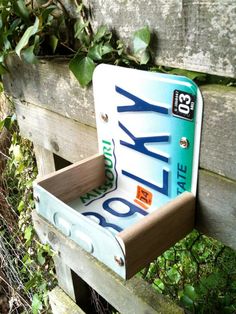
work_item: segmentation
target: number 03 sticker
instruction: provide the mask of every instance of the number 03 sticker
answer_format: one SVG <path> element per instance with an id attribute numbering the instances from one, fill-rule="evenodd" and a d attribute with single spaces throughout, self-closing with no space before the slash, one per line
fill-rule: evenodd
<path id="1" fill-rule="evenodd" d="M 193 120 L 194 116 L 194 107 L 195 99 L 194 95 L 187 93 L 183 91 L 178 90 L 174 90 L 173 99 L 172 113 L 176 116 L 182 118 L 189 120 Z"/>

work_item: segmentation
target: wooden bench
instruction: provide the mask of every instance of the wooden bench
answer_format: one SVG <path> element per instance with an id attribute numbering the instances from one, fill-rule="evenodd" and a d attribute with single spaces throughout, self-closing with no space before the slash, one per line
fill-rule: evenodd
<path id="1" fill-rule="evenodd" d="M 7 93 L 13 97 L 21 133 L 25 137 L 33 141 L 40 176 L 92 155 L 97 152 L 97 143 L 92 88 L 82 89 L 68 68 L 68 60 L 61 58 L 43 59 L 34 65 L 23 64 L 18 58 L 14 57 L 7 60 L 10 71 L 4 78 L 4 85 Z M 157 35 L 156 60 L 159 64 L 236 78 L 235 48 L 236 44 L 236 31 L 233 27 L 236 13 L 236 5 L 229 1 L 223 3 L 219 0 L 201 2 L 197 1 L 193 2 L 173 0 L 165 3 L 158 4 L 153 0 L 151 13 L 145 1 L 125 3 L 110 1 L 98 1 L 90 1 L 94 15 L 93 26 L 106 23 L 117 30 L 121 37 L 127 39 L 131 32 L 143 26 L 147 22 Z M 196 225 L 197 229 L 231 247 L 236 250 L 236 88 L 218 85 L 206 85 L 201 87 L 204 100 L 204 111 L 198 187 Z M 36 229 L 42 241 L 47 241 L 59 253 L 55 259 L 59 284 L 70 297 L 82 304 L 86 301 L 86 282 L 122 313 L 175 313 L 183 311 L 164 297 L 152 291 L 148 284 L 137 278 L 124 282 L 59 232 L 35 213 L 33 217 Z M 70 1 L 64 0 L 65 6 L 69 9 L 72 16 L 76 16 L 75 9 Z"/>

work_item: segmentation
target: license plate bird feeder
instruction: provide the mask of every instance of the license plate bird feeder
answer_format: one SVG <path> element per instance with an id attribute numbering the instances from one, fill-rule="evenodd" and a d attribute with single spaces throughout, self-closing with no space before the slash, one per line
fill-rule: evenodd
<path id="1" fill-rule="evenodd" d="M 194 226 L 195 208 L 202 113 L 202 98 L 199 90 L 195 83 L 185 77 L 143 71 L 107 65 L 99 65 L 94 72 L 93 85 L 99 148 L 98 154 L 46 176 L 35 182 L 34 191 L 37 212 L 67 236 L 122 277 L 127 280 L 192 230 Z"/>

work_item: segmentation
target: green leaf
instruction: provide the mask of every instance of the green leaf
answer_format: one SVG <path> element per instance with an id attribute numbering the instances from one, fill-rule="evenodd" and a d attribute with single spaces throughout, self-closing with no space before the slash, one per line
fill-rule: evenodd
<path id="1" fill-rule="evenodd" d="M 31 239 L 33 230 L 32 226 L 29 226 L 25 229 L 24 234 L 24 238 L 27 242 Z"/>
<path id="2" fill-rule="evenodd" d="M 90 48 L 88 52 L 88 57 L 89 57 L 94 60 L 97 61 L 97 60 L 101 60 L 102 58 L 103 53 L 102 50 L 102 44 L 96 44 Z"/>
<path id="3" fill-rule="evenodd" d="M 19 0 L 15 2 L 14 3 L 13 1 L 14 5 L 15 12 L 18 16 L 27 21 L 29 20 L 29 12 L 25 4 L 25 1 L 23 0 Z"/>
<path id="4" fill-rule="evenodd" d="M 55 5 L 51 5 L 49 6 L 43 10 L 42 15 L 42 23 L 45 24 L 48 22 L 49 15 L 57 8 Z"/>
<path id="5" fill-rule="evenodd" d="M 167 273 L 168 276 L 171 282 L 176 283 L 178 283 L 181 278 L 180 274 L 179 273 L 176 269 L 172 267 Z"/>
<path id="6" fill-rule="evenodd" d="M 0 75 L 2 75 L 6 73 L 6 69 L 0 62 Z"/>
<path id="7" fill-rule="evenodd" d="M 150 43 L 151 35 L 148 27 L 147 26 L 139 30 L 134 33 L 133 45 L 134 49 L 134 53 L 137 54 L 141 52 L 146 49 L 149 45 Z"/>
<path id="8" fill-rule="evenodd" d="M 58 41 L 59 41 L 57 36 L 55 35 L 51 35 L 50 38 L 50 42 L 49 40 L 50 46 L 52 49 L 53 54 L 54 54 L 58 45 Z"/>
<path id="9" fill-rule="evenodd" d="M 21 150 L 20 145 L 14 145 L 12 149 L 12 151 L 14 158 L 17 162 L 20 162 L 23 158 L 23 156 Z"/>
<path id="10" fill-rule="evenodd" d="M 184 295 L 188 296 L 192 301 L 195 301 L 197 298 L 197 294 L 194 287 L 190 285 L 186 285 L 184 288 Z"/>
<path id="11" fill-rule="evenodd" d="M 34 35 L 38 32 L 39 28 L 39 19 L 36 17 L 34 25 L 31 26 L 27 28 L 25 32 L 17 45 L 15 49 L 16 54 L 20 57 L 21 57 L 21 50 L 28 44 L 30 37 Z"/>
<path id="12" fill-rule="evenodd" d="M 192 80 L 198 79 L 202 79 L 201 80 L 206 78 L 206 74 L 205 73 L 201 73 L 194 71 L 190 71 L 182 69 L 173 69 L 169 71 L 168 72 L 168 73 L 178 75 L 185 76 Z"/>
<path id="13" fill-rule="evenodd" d="M 34 51 L 35 45 L 32 45 L 27 48 L 23 50 L 22 49 L 21 55 L 23 60 L 30 64 L 34 64 L 38 62 L 38 60 L 34 53 Z"/>
<path id="14" fill-rule="evenodd" d="M 41 250 L 39 250 L 37 254 L 37 259 L 40 265 L 44 265 L 46 260 L 44 256 L 43 255 L 44 252 Z"/>
<path id="15" fill-rule="evenodd" d="M 84 87 L 88 85 L 91 82 L 94 69 L 95 69 L 95 64 L 93 60 L 89 57 L 83 57 L 79 54 L 78 54 L 70 61 L 69 66 L 70 69 L 77 79 L 82 87 Z"/>
<path id="16" fill-rule="evenodd" d="M 147 64 L 150 58 L 150 55 L 148 51 L 146 50 L 145 50 L 140 54 L 139 59 L 140 57 L 140 62 L 141 66 L 143 64 Z"/>
<path id="17" fill-rule="evenodd" d="M 180 298 L 181 303 L 186 307 L 192 309 L 194 305 L 194 303 L 188 296 L 184 295 Z"/>
<path id="18" fill-rule="evenodd" d="M 94 42 L 99 42 L 104 36 L 107 32 L 107 27 L 103 25 L 99 27 L 94 37 Z"/>
<path id="19" fill-rule="evenodd" d="M 40 299 L 38 294 L 34 294 L 33 296 L 32 305 L 32 313 L 34 314 L 38 314 L 39 312 L 42 308 L 42 303 Z"/>
<path id="20" fill-rule="evenodd" d="M 1 120 L 0 123 L 0 132 L 1 132 L 4 126 L 4 120 Z"/>
<path id="21" fill-rule="evenodd" d="M 83 34 L 84 34 L 84 30 L 86 26 L 87 28 L 88 24 L 89 23 L 85 23 L 79 19 L 79 21 L 78 19 L 74 25 L 74 37 L 78 39 L 81 39 Z"/>
<path id="22" fill-rule="evenodd" d="M 104 43 L 106 44 L 102 45 L 102 55 L 105 55 L 109 53 L 113 52 L 114 49 L 113 48 L 109 43 Z"/>
<path id="23" fill-rule="evenodd" d="M 21 200 L 17 208 L 18 212 L 21 213 L 25 207 L 25 204 L 23 200 Z"/>

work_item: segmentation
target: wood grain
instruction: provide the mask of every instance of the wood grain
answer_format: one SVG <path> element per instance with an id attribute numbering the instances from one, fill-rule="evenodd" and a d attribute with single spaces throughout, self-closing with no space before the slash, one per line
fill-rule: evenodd
<path id="1" fill-rule="evenodd" d="M 37 180 L 36 179 L 36 183 L 64 202 L 68 202 L 73 200 L 99 186 L 103 184 L 105 179 L 104 156 L 98 154 L 91 157 L 78 162 L 66 167 L 62 169 L 47 175 Z"/>
<path id="2" fill-rule="evenodd" d="M 23 134 L 32 140 L 37 144 L 41 145 L 68 160 L 74 162 L 81 158 L 86 157 L 95 153 L 97 148 L 96 137 L 96 132 L 91 133 L 91 128 L 83 132 L 86 127 L 80 124 L 76 124 L 74 120 L 90 126 L 95 126 L 94 110 L 92 90 L 91 88 L 85 90 L 80 87 L 78 83 L 70 73 L 68 66 L 68 60 L 44 60 L 33 66 L 30 66 L 22 63 L 16 58 L 11 58 L 9 66 L 13 75 L 12 77 L 10 73 L 4 79 L 4 83 L 8 93 L 22 100 L 38 106 L 36 107 L 30 105 L 22 107 L 25 113 L 25 121 L 22 121 L 21 116 L 18 117 Z M 201 86 L 204 102 L 204 111 L 200 163 L 201 168 L 204 168 L 232 179 L 236 180 L 236 131 L 236 88 L 217 85 Z M 45 115 L 52 120 L 52 126 L 48 121 L 47 125 L 42 121 L 45 130 L 37 130 L 36 126 L 32 125 L 35 120 L 27 119 L 30 114 L 37 114 L 37 120 L 42 119 Z M 57 116 L 52 116 L 51 111 L 72 119 L 63 120 Z M 63 142 L 58 146 L 53 144 L 57 138 L 59 140 L 63 137 Z M 77 137 L 82 135 L 83 133 L 85 138 L 81 140 L 79 146 L 77 144 Z M 48 109 L 49 113 L 46 111 L 40 111 L 40 107 Z M 87 132 L 91 136 L 86 139 Z M 78 129 L 82 129 L 79 134 Z M 64 136 L 68 138 L 66 142 Z M 33 133 L 33 137 L 29 135 Z"/>
<path id="3" fill-rule="evenodd" d="M 97 153 L 97 147 L 96 130 L 93 128 L 64 117 L 60 115 L 34 105 L 15 100 L 16 113 L 21 132 L 22 135 L 37 144 L 71 162 L 75 162 Z"/>
<path id="4" fill-rule="evenodd" d="M 207 169 L 218 174 L 222 175 L 231 179 L 236 180 L 236 88 L 217 85 L 209 85 L 202 88 L 204 100 L 204 111 L 202 135 L 200 161 L 201 168 Z"/>
<path id="5" fill-rule="evenodd" d="M 49 243 L 55 251 L 57 251 L 62 259 L 67 265 L 104 298 L 120 312 L 123 314 L 144 313 L 152 314 L 163 313 L 184 313 L 184 311 L 167 298 L 159 294 L 146 282 L 138 278 L 133 278 L 128 281 L 124 281 L 113 272 L 99 262 L 89 254 L 83 250 L 71 240 L 70 240 L 35 212 L 32 213 L 33 220 L 35 228 L 40 238 L 43 243 Z"/>
<path id="6" fill-rule="evenodd" d="M 56 170 L 55 168 L 53 154 L 52 152 L 47 150 L 41 146 L 36 144 L 34 144 L 34 149 L 37 165 L 38 173 L 38 177 L 41 177 Z"/>
<path id="7" fill-rule="evenodd" d="M 39 63 L 33 65 L 22 62 L 18 57 L 14 55 L 7 59 L 7 64 L 9 71 L 3 78 L 4 83 L 4 87 L 7 93 L 16 98 L 42 107 L 60 114 L 64 116 L 78 121 L 84 124 L 95 127 L 95 115 L 94 110 L 92 90 L 80 87 L 79 83 L 70 71 L 68 66 L 69 60 L 64 58 L 53 58 L 39 60 Z"/>
<path id="8" fill-rule="evenodd" d="M 167 66 L 232 77 L 236 77 L 236 58 L 235 54 L 236 40 L 236 30 L 235 26 L 236 12 L 236 2 L 231 0 L 199 0 L 195 1 L 183 0 L 182 1 L 176 0 L 163 1 L 149 0 L 148 2 L 144 0 L 135 1 L 113 0 L 88 0 L 84 2 L 91 8 L 92 14 L 92 23 L 94 30 L 100 25 L 106 25 L 117 33 L 132 48 L 132 38 L 133 32 L 148 25 L 153 33 L 152 40 L 155 59 L 156 63 Z M 75 10 L 70 0 L 63 0 L 64 4 L 70 9 L 71 14 L 76 15 Z"/>
<path id="9" fill-rule="evenodd" d="M 124 249 L 125 255 L 126 256 L 127 280 L 135 274 L 142 268 L 147 265 L 169 248 L 193 230 L 195 219 L 195 198 L 192 193 L 186 192 L 147 216 L 137 223 L 119 233 L 117 237 L 121 243 L 121 245 Z"/>
<path id="10" fill-rule="evenodd" d="M 52 309 L 52 313 L 55 314 L 64 314 L 68 313 L 73 314 L 85 314 L 85 312 L 71 300 L 69 296 L 62 290 L 58 287 L 57 287 L 50 291 L 48 295 L 49 297 L 49 301 Z"/>
<path id="11" fill-rule="evenodd" d="M 196 216 L 196 225 L 199 230 L 208 235 L 221 241 L 225 244 L 236 250 L 236 182 L 222 177 L 213 173 L 207 171 L 201 170 L 199 174 L 198 195 L 198 202 Z"/>

